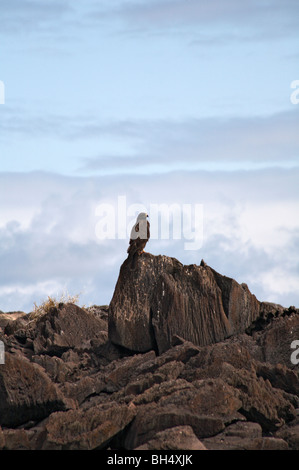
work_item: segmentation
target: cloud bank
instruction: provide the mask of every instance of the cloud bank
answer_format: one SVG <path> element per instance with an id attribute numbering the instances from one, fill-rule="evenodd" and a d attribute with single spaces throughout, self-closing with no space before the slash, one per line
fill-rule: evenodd
<path id="1" fill-rule="evenodd" d="M 117 206 L 118 195 L 126 196 L 128 204 L 138 203 L 148 207 L 152 204 L 204 204 L 204 236 L 202 248 L 195 251 L 185 251 L 184 240 L 151 240 L 146 249 L 152 253 L 177 257 L 184 264 L 199 264 L 202 258 L 211 266 L 223 274 L 233 277 L 239 282 L 246 282 L 251 290 L 259 299 L 281 303 L 285 306 L 299 305 L 299 222 L 297 216 L 299 207 L 298 170 L 272 170 L 237 172 L 174 172 L 162 175 L 127 176 L 125 181 L 121 176 L 74 178 L 42 173 L 0 174 L 0 209 L 1 213 L 0 236 L 0 261 L 1 265 L 0 284 L 0 309 L 6 311 L 19 309 L 30 312 L 34 303 L 43 300 L 49 295 L 59 296 L 65 290 L 72 294 L 81 294 L 80 301 L 85 305 L 110 303 L 121 263 L 126 257 L 127 239 L 97 240 L 95 227 L 99 219 L 96 215 L 96 207 L 103 202 Z"/>
<path id="2" fill-rule="evenodd" d="M 54 139 L 69 147 L 72 156 L 69 160 L 70 173 L 85 174 L 92 173 L 146 173 L 185 169 L 189 167 L 195 170 L 210 169 L 229 171 L 235 169 L 257 169 L 267 167 L 275 167 L 289 168 L 299 165 L 298 154 L 299 143 L 298 124 L 298 111 L 294 105 L 290 110 L 266 116 L 214 118 L 187 118 L 179 120 L 163 119 L 139 120 L 135 119 L 119 120 L 102 120 L 94 116 L 64 116 L 22 117 L 21 113 L 17 116 L 8 110 L 3 117 L 2 128 L 6 146 L 13 139 L 24 138 L 24 147 L 37 137 L 41 139 Z M 93 154 L 87 151 L 86 141 L 93 150 Z M 14 167 L 13 158 L 9 163 Z"/>
<path id="3" fill-rule="evenodd" d="M 283 2 L 276 0 L 261 1 L 257 0 L 242 2 L 235 0 L 212 0 L 208 2 L 201 2 L 197 0 L 154 0 L 150 2 L 143 0 L 130 0 L 101 5 L 100 9 L 94 9 L 93 15 L 95 19 L 105 17 L 109 15 L 121 18 L 129 29 L 138 34 L 161 31 L 181 31 L 188 29 L 196 33 L 198 43 L 215 44 L 215 38 L 219 44 L 223 41 L 240 39 L 257 41 L 274 40 L 296 34 L 297 28 L 297 19 L 299 12 L 299 6 L 297 0 L 287 0 Z"/>

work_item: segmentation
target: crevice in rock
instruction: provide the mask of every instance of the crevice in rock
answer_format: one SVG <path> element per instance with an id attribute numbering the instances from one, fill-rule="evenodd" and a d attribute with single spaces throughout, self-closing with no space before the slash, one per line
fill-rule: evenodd
<path id="1" fill-rule="evenodd" d="M 151 308 L 150 311 L 150 334 L 152 341 L 152 343 L 153 349 L 158 357 L 159 353 L 159 350 L 158 345 L 156 340 L 155 331 L 152 320 L 153 318 L 153 312 Z"/>
<path id="2" fill-rule="evenodd" d="M 229 309 L 230 295 L 231 287 L 233 280 L 225 276 L 221 275 L 211 268 L 209 268 L 213 274 L 215 280 L 221 292 L 221 297 L 222 301 L 223 309 L 227 318 L 229 317 Z"/>
<path id="3" fill-rule="evenodd" d="M 274 432 L 278 430 L 279 425 L 278 421 L 276 424 L 274 420 L 272 420 L 268 419 L 254 407 L 252 407 L 248 410 L 243 409 L 245 408 L 240 408 L 238 411 L 249 421 L 259 423 L 262 428 L 263 432 Z"/>

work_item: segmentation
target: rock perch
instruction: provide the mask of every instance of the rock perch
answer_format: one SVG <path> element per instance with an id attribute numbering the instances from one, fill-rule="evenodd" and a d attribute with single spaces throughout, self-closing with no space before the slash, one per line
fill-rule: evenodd
<path id="1" fill-rule="evenodd" d="M 175 334 L 199 346 L 202 346 L 221 341 L 233 334 L 242 333 L 258 317 L 260 310 L 260 303 L 249 290 L 246 284 L 238 284 L 234 279 L 221 275 L 203 262 L 199 265 L 184 265 L 174 258 L 143 253 L 139 258 L 135 269 L 131 270 L 127 259 L 122 264 L 112 300 L 109 307 L 108 318 L 108 329 L 109 339 L 116 344 L 136 352 L 144 352 L 154 349 L 160 354 L 164 352 L 171 347 L 171 339 Z"/>

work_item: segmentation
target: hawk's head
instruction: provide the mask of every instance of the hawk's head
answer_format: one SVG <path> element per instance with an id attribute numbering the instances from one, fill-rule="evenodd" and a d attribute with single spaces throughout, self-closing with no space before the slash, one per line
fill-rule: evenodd
<path id="1" fill-rule="evenodd" d="M 148 214 L 144 212 L 143 212 L 139 214 L 137 218 L 137 222 L 141 222 L 142 220 L 146 220 L 148 216 Z"/>

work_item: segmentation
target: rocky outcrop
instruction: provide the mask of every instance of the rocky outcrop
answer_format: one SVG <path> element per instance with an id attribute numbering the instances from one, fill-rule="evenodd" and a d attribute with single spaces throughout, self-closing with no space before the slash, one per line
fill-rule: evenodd
<path id="1" fill-rule="evenodd" d="M 262 428 L 259 424 L 252 422 L 244 422 L 241 421 L 227 426 L 225 430 L 212 438 L 203 439 L 203 445 L 209 450 L 288 450 L 288 443 L 283 439 L 275 437 L 267 437 L 263 436 Z"/>
<path id="2" fill-rule="evenodd" d="M 94 450 L 104 448 L 114 436 L 116 436 L 127 424 L 131 422 L 137 412 L 133 403 L 128 406 L 124 404 L 119 404 L 111 401 L 106 404 L 94 406 L 88 409 L 72 410 L 65 413 L 52 413 L 45 427 L 46 434 L 42 449 L 51 450 Z"/>
<path id="3" fill-rule="evenodd" d="M 205 446 L 201 443 L 194 433 L 191 426 L 174 426 L 176 427 L 169 428 L 156 434 L 153 439 L 142 445 L 136 448 L 136 450 L 186 450 L 184 449 L 193 450 L 207 450 Z"/>
<path id="4" fill-rule="evenodd" d="M 50 379 L 42 368 L 21 356 L 5 353 L 5 364 L 0 366 L 0 426 L 15 427 L 23 424 L 30 420 L 41 420 L 54 411 L 67 409 L 66 401 L 55 385 Z"/>
<path id="5" fill-rule="evenodd" d="M 5 363 L 0 365 L 0 449 L 65 450 L 119 449 L 124 450 L 211 450 L 215 449 L 248 450 L 299 450 L 299 384 L 298 365 L 291 363 L 291 341 L 299 338 L 299 310 L 256 301 L 246 287 L 218 274 L 206 265 L 185 267 L 172 258 L 141 256 L 135 272 L 128 272 L 123 264 L 111 305 L 84 309 L 71 304 L 61 304 L 41 316 L 17 315 L 14 319 L 2 313 L 4 326 L 0 332 L 5 349 Z M 153 265 L 148 272 L 145 268 L 149 263 Z M 149 341 L 144 349 L 143 341 Z M 138 344 L 137 351 L 131 347 Z"/>
<path id="6" fill-rule="evenodd" d="M 27 320 L 28 315 L 24 312 L 9 312 L 5 313 L 0 311 L 0 332 L 3 331 L 8 330 L 6 331 L 10 333 L 9 334 L 13 333 L 12 328 L 17 329 L 18 329 L 25 325 Z"/>
<path id="7" fill-rule="evenodd" d="M 37 318 L 32 329 L 27 328 L 25 337 L 33 342 L 33 349 L 36 354 L 44 354 L 60 356 L 69 349 L 75 348 L 88 349 L 92 341 L 99 340 L 105 341 L 107 338 L 106 331 L 107 329 L 105 321 L 85 310 L 80 308 L 76 305 L 70 304 L 66 307 L 62 304 L 59 309 L 54 308 L 47 314 Z"/>
<path id="8" fill-rule="evenodd" d="M 185 266 L 175 259 L 164 256 L 156 256 L 146 253 L 137 260 L 135 269 L 131 270 L 131 265 L 127 259 L 121 267 L 113 297 L 109 307 L 109 337 L 112 342 L 132 350 L 143 352 L 155 348 L 160 354 L 169 348 L 173 335 L 179 335 L 197 345 L 205 345 L 220 341 L 234 334 L 245 331 L 259 315 L 260 304 L 245 284 L 238 284 L 235 280 L 221 275 L 202 262 L 200 266 L 193 265 Z"/>

